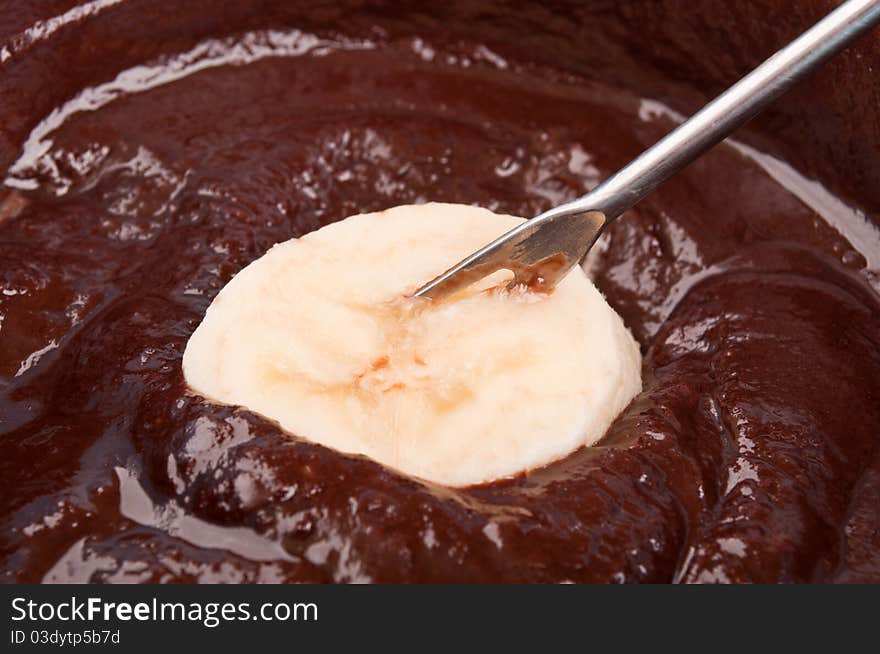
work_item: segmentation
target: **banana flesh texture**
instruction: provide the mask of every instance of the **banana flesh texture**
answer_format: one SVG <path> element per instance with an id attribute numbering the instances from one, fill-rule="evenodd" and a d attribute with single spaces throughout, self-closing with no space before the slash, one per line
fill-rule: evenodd
<path id="1" fill-rule="evenodd" d="M 422 283 L 524 220 L 465 205 L 430 203 L 353 216 L 277 246 L 237 274 L 216 297 L 186 347 L 183 362 L 184 377 L 195 392 L 215 402 L 240 405 L 278 422 L 290 434 L 346 453 L 361 454 L 402 473 L 444 485 L 460 487 L 486 483 L 540 467 L 596 442 L 641 388 L 639 348 L 621 320 L 580 268 L 576 268 L 548 295 L 519 287 L 507 288 L 513 274 L 503 270 L 442 301 L 408 297 Z"/>

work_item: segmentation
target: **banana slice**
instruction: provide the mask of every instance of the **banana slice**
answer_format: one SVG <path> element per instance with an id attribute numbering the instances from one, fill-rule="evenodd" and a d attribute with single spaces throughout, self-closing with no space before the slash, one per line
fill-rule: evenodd
<path id="1" fill-rule="evenodd" d="M 241 405 L 279 422 L 286 431 L 343 452 L 361 454 L 410 475 L 450 486 L 473 485 L 513 475 L 551 462 L 597 440 L 641 388 L 639 349 L 626 327 L 579 267 L 575 269 L 549 295 L 506 286 L 513 275 L 502 270 L 453 297 L 438 302 L 408 297 L 418 286 L 485 243 L 520 223 L 523 219 L 469 206 L 433 203 L 355 216 L 276 246 L 243 270 L 217 295 L 188 344 L 182 362 L 187 383 L 198 393 L 217 402 Z"/>

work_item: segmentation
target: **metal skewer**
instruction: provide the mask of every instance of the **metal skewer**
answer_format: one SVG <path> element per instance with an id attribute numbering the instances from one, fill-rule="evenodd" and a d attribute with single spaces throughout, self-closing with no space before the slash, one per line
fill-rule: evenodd
<path id="1" fill-rule="evenodd" d="M 880 21 L 880 0 L 848 0 L 732 86 L 630 163 L 585 196 L 551 209 L 513 229 L 469 256 L 416 291 L 413 295 L 438 299 L 457 291 L 498 270 L 509 269 L 515 273 L 514 282 L 551 289 L 584 257 L 606 226 L 662 183 L 719 142 Z"/>

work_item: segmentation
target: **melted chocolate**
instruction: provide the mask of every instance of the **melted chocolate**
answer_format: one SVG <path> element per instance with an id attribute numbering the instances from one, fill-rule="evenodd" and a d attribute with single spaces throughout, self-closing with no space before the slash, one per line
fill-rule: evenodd
<path id="1" fill-rule="evenodd" d="M 596 74 L 547 65 L 570 26 L 587 24 L 572 6 L 545 23 L 544 37 L 485 4 L 451 3 L 482 24 L 496 50 L 466 35 L 455 39 L 425 15 L 358 14 L 346 17 L 348 36 L 328 28 L 339 17 L 320 3 L 298 15 L 305 32 L 290 27 L 292 18 L 264 6 L 261 22 L 237 6 L 208 14 L 196 5 L 160 10 L 133 1 L 96 16 L 66 14 L 69 26 L 38 23 L 39 9 L 0 11 L 0 82 L 10 102 L 0 106 L 0 163 L 9 168 L 0 195 L 0 511 L 3 520 L 0 577 L 3 581 L 880 581 L 880 231 L 868 212 L 878 201 L 865 164 L 878 141 L 841 142 L 847 121 L 827 122 L 810 143 L 840 165 L 851 186 L 828 174 L 828 185 L 862 198 L 843 201 L 781 160 L 739 140 L 717 148 L 610 227 L 589 263 L 595 281 L 643 346 L 645 388 L 599 444 L 523 477 L 478 488 L 454 491 L 400 476 L 368 460 L 308 444 L 249 411 L 209 403 L 187 392 L 179 366 L 186 341 L 220 287 L 272 245 L 353 213 L 430 200 L 472 203 L 525 217 L 582 194 L 675 125 L 676 112 L 638 94 L 691 99 L 680 78 L 664 88 L 656 75 L 597 53 Z M 600 24 L 621 44 L 632 7 Z M 58 85 L 22 101 L 34 79 L 58 79 Z M 735 26 L 718 3 L 702 2 L 703 13 Z M 804 155 L 803 168 L 824 171 L 821 162 Z M 816 100 L 813 114 L 824 120 L 828 105 Z M 791 140 L 780 140 L 773 153 L 792 152 Z M 535 56 L 516 50 L 517 33 Z M 808 111 L 788 132 L 809 123 Z"/>

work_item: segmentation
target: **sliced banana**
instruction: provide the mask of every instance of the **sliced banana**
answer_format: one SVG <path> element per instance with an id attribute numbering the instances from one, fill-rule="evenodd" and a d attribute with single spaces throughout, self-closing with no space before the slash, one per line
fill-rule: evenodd
<path id="1" fill-rule="evenodd" d="M 343 452 L 362 454 L 403 473 L 449 486 L 466 486 L 503 478 L 547 464 L 599 439 L 641 388 L 639 349 L 627 328 L 579 267 L 575 269 L 548 295 L 521 288 L 506 289 L 511 275 L 504 270 L 441 302 L 408 297 L 416 288 L 477 248 L 520 223 L 523 219 L 469 206 L 433 203 L 358 215 L 278 245 L 240 272 L 216 297 L 187 345 L 183 360 L 184 376 L 193 390 L 214 401 L 244 406 L 278 422 L 288 432 Z"/>

